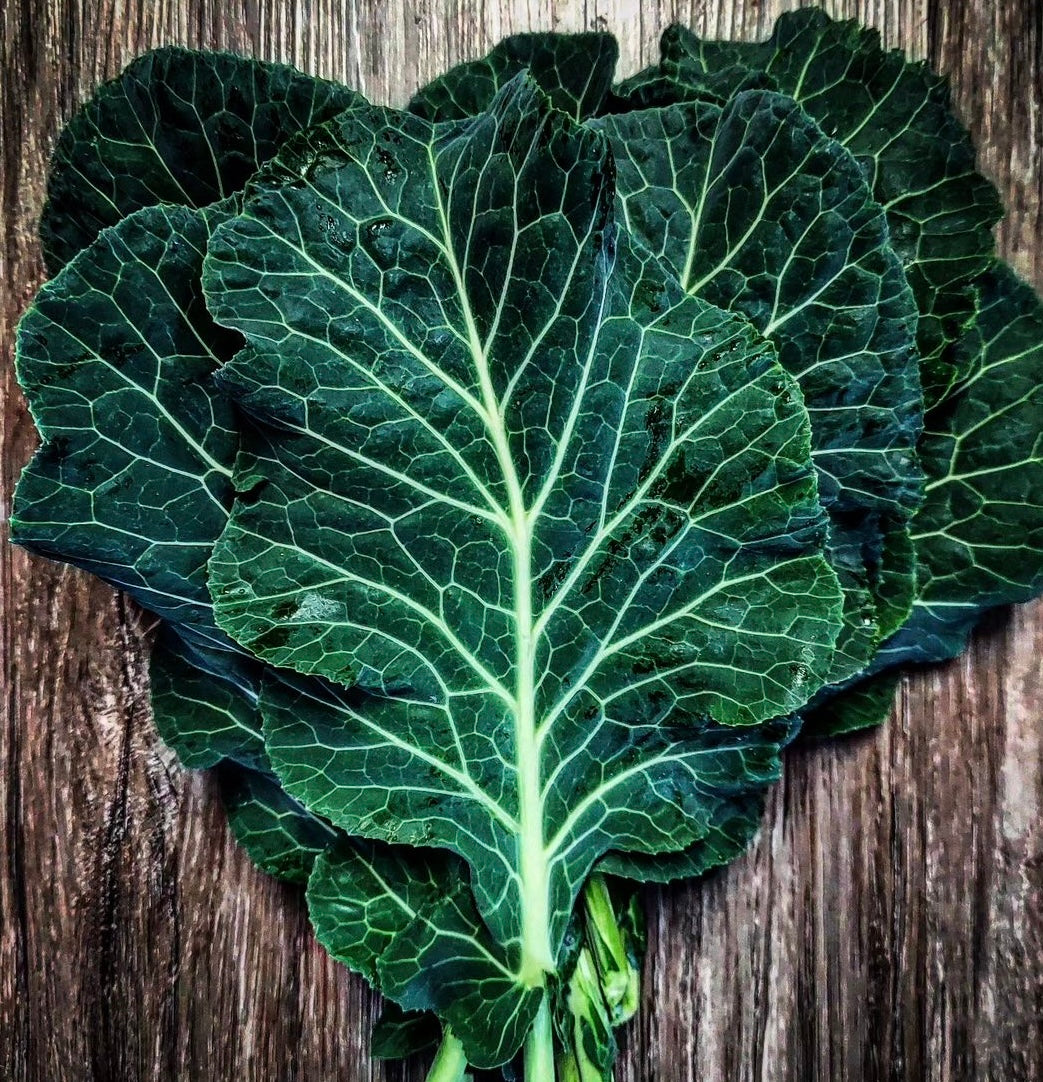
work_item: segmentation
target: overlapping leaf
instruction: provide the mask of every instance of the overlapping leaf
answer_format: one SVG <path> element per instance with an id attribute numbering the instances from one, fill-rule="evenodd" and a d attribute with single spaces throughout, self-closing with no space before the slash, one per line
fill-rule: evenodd
<path id="1" fill-rule="evenodd" d="M 48 198 L 39 227 L 47 264 L 53 274 L 93 240 L 101 230 L 141 208 L 165 203 L 204 207 L 240 191 L 248 179 L 295 132 L 329 118 L 358 99 L 357 94 L 343 86 L 308 76 L 290 67 L 226 54 L 165 47 L 139 57 L 116 78 L 100 87 L 63 130 L 52 159 L 48 182 Z"/>
<path id="2" fill-rule="evenodd" d="M 994 606 L 1030 600 L 1043 590 L 1043 320 L 1043 307 L 1036 293 L 1003 264 L 997 263 L 976 281 L 979 298 L 975 319 L 960 344 L 960 366 L 971 374 L 929 414 L 920 449 L 928 479 L 926 500 L 912 528 L 919 573 L 918 596 L 910 622 L 882 650 L 875 667 L 942 660 L 957 655 L 982 613 Z"/>
<path id="3" fill-rule="evenodd" d="M 91 249 L 70 272 L 40 293 L 45 312 L 27 316 L 18 355 L 30 406 L 54 421 L 51 435 L 23 477 L 15 498 L 14 540 L 51 556 L 79 563 L 133 593 L 137 600 L 172 623 L 161 632 L 153 661 L 153 701 L 162 734 L 190 767 L 235 760 L 222 771 L 223 791 L 233 827 L 255 859 L 269 870 L 310 865 L 312 837 L 323 833 L 300 808 L 291 812 L 300 820 L 290 830 L 286 800 L 272 788 L 255 706 L 260 666 L 215 628 L 204 568 L 231 501 L 227 481 L 239 440 L 231 407 L 209 376 L 240 344 L 208 319 L 200 285 L 202 257 L 211 228 L 235 203 L 221 196 L 241 190 L 247 178 L 301 128 L 331 116 L 359 98 L 354 92 L 286 67 L 223 54 L 164 47 L 135 60 L 118 78 L 100 87 L 64 130 L 54 154 L 40 233 L 50 267 L 59 269 L 81 249 Z M 46 340 L 49 320 L 90 329 L 89 353 L 62 335 L 57 345 Z M 122 392 L 117 374 L 128 358 L 153 351 L 156 370 L 146 374 L 139 363 Z M 152 492 L 178 496 L 177 504 L 157 516 L 147 498 Z M 131 215 L 134 220 L 98 241 L 97 233 Z M 87 427 L 61 420 L 92 410 Z M 290 835 L 303 841 L 296 858 L 285 847 Z M 280 824 L 265 845 L 262 824 Z M 137 216 L 134 211 L 160 203 L 171 204 Z M 178 205 L 209 207 L 201 216 Z M 173 582 L 181 600 L 168 596 Z"/>
<path id="4" fill-rule="evenodd" d="M 268 874 L 286 882 L 302 884 L 307 883 L 316 859 L 332 845 L 342 839 L 341 833 L 310 813 L 284 791 L 271 771 L 246 769 L 237 763 L 225 761 L 217 768 L 221 796 L 233 834 L 255 864 Z"/>
<path id="5" fill-rule="evenodd" d="M 258 666 L 251 666 L 246 659 L 236 655 L 232 666 L 213 665 L 216 653 L 208 648 L 201 652 L 192 648 L 169 625 L 160 629 L 151 653 L 150 672 L 153 711 L 157 727 L 163 740 L 177 751 L 183 765 L 190 769 L 208 769 L 227 759 L 252 767 L 266 766 L 260 720 L 256 706 Z"/>
<path id="6" fill-rule="evenodd" d="M 434 1010 L 458 1033 L 471 1064 L 478 1067 L 497 1067 L 513 1056 L 533 1021 L 542 992 L 520 986 L 516 970 L 479 920 L 468 884 L 466 866 L 448 854 L 429 854 L 425 859 L 413 851 L 344 841 L 319 857 L 308 886 L 309 911 L 318 938 L 332 956 L 362 974 L 407 1011 Z"/>
<path id="7" fill-rule="evenodd" d="M 485 57 L 458 65 L 419 90 L 409 104 L 409 111 L 430 121 L 456 120 L 474 116 L 488 109 L 500 89 L 522 71 L 526 71 L 549 97 L 551 104 L 578 121 L 598 111 L 609 92 L 618 58 L 618 44 L 613 36 L 603 33 L 558 34 L 554 33 L 528 33 L 505 38 Z"/>
<path id="8" fill-rule="evenodd" d="M 152 612 L 201 634 L 224 638 L 213 628 L 204 569 L 214 540 L 223 527 L 232 498 L 231 469 L 239 438 L 231 404 L 213 387 L 213 371 L 238 348 L 238 337 L 215 324 L 205 306 L 200 283 L 202 261 L 213 227 L 229 214 L 227 209 L 196 210 L 168 206 L 143 209 L 107 232 L 44 287 L 18 327 L 17 373 L 44 443 L 20 478 L 14 501 L 12 538 L 30 550 L 83 567 L 125 590 Z"/>
<path id="9" fill-rule="evenodd" d="M 801 733 L 802 739 L 816 739 L 838 736 L 877 726 L 883 723 L 891 713 L 899 680 L 899 673 L 891 671 L 863 679 L 838 694 L 823 695 L 822 701 L 806 712 Z"/>
<path id="10" fill-rule="evenodd" d="M 994 251 L 991 229 L 1002 213 L 995 188 L 976 171 L 974 149 L 968 133 L 953 113 L 947 84 L 923 63 L 908 63 L 901 52 L 881 49 L 878 32 L 851 21 L 835 22 L 819 9 L 807 9 L 781 15 L 770 38 L 763 43 L 706 41 L 679 25 L 668 29 L 663 38 L 660 74 L 681 88 L 682 96 L 705 94 L 719 102 L 749 84 L 750 75 L 765 75 L 777 89 L 799 101 L 826 133 L 842 143 L 862 164 L 876 200 L 886 209 L 894 247 L 902 261 L 919 307 L 918 341 L 923 362 L 923 380 L 929 403 L 962 376 L 953 349 L 972 310 L 971 280 L 986 269 Z"/>
<path id="11" fill-rule="evenodd" d="M 912 527 L 918 572 L 918 593 L 909 622 L 880 648 L 870 668 L 871 679 L 820 705 L 810 718 L 810 732 L 828 735 L 876 724 L 888 714 L 897 680 L 895 666 L 941 661 L 957 655 L 983 614 L 996 606 L 1026 601 L 1043 591 L 1043 537 L 1039 518 L 1043 500 L 1043 463 L 1040 434 L 1043 429 L 1043 394 L 1038 383 L 1043 359 L 1043 306 L 1035 292 L 999 261 L 974 283 L 978 299 L 976 315 L 959 345 L 958 367 L 970 374 L 929 412 L 920 448 L 928 481 L 925 502 Z"/>
<path id="12" fill-rule="evenodd" d="M 16 363 L 19 376 L 44 442 L 16 486 L 11 526 L 12 540 L 32 550 L 82 567 L 126 591 L 166 621 L 152 658 L 153 701 L 160 733 L 190 767 L 210 767 L 227 758 L 240 766 L 224 772 L 233 824 L 259 863 L 273 871 L 286 866 L 297 876 L 313 854 L 312 839 L 327 831 L 300 808 L 292 831 L 285 801 L 264 784 L 267 765 L 256 704 L 261 666 L 214 625 L 205 565 L 227 518 L 232 499 L 231 472 L 240 437 L 232 406 L 212 381 L 216 368 L 240 346 L 240 340 L 215 324 L 206 309 L 201 286 L 202 261 L 212 228 L 232 211 L 230 203 L 201 210 L 172 206 L 144 208 L 104 232 L 42 289 L 20 324 Z M 276 845 L 261 844 L 263 819 L 281 821 L 283 841 Z M 288 833 L 307 842 L 294 859 L 285 850 Z"/>
<path id="13" fill-rule="evenodd" d="M 627 227 L 661 259 L 687 290 L 725 308 L 744 312 L 778 347 L 780 360 L 801 386 L 810 415 L 820 492 L 831 517 L 831 557 L 847 593 L 846 625 L 834 671 L 838 681 L 861 671 L 871 658 L 880 630 L 872 597 L 882 576 L 907 582 L 906 597 L 895 599 L 903 620 L 912 601 L 912 558 L 888 562 L 888 539 L 904 531 L 920 500 L 922 478 L 915 464 L 915 447 L 923 419 L 914 333 L 917 310 L 898 259 L 891 250 L 884 211 L 874 202 L 858 165 L 840 145 L 825 136 L 794 100 L 771 92 L 747 90 L 722 107 L 703 102 L 625 113 L 592 122 L 607 135 L 617 166 L 619 199 Z"/>
<path id="14" fill-rule="evenodd" d="M 374 1025 L 370 1041 L 370 1054 L 377 1059 L 400 1059 L 427 1051 L 437 1045 L 441 1037 L 441 1027 L 433 1014 L 427 1011 L 405 1011 L 396 1004 L 389 1002 Z"/>
<path id="15" fill-rule="evenodd" d="M 763 788 L 723 795 L 712 801 L 708 809 L 705 830 L 701 837 L 684 849 L 652 855 L 630 852 L 608 852 L 598 864 L 599 870 L 627 879 L 643 882 L 667 883 L 680 879 L 699 877 L 736 859 L 748 849 L 762 823 L 765 799 Z M 777 732 L 764 734 L 765 740 L 775 736 L 779 756 L 792 737 L 792 732 L 784 738 Z M 772 780 L 778 780 L 780 769 Z"/>

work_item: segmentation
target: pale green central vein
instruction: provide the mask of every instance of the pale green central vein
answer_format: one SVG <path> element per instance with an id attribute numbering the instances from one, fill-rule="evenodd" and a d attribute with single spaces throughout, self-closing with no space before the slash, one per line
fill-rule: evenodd
<path id="1" fill-rule="evenodd" d="M 535 630 L 532 601 L 532 528 L 492 379 L 488 359 L 471 307 L 461 269 L 456 258 L 446 210 L 442 200 L 435 159 L 429 152 L 432 185 L 444 241 L 444 249 L 460 300 L 470 351 L 474 359 L 485 422 L 504 480 L 508 497 L 509 527 L 506 531 L 512 552 L 515 638 L 515 762 L 518 791 L 518 847 L 521 923 L 521 958 L 519 979 L 529 987 L 544 985 L 546 973 L 555 970 L 550 938 L 549 867 L 544 849 L 543 804 L 540 782 L 540 764 L 535 705 Z"/>

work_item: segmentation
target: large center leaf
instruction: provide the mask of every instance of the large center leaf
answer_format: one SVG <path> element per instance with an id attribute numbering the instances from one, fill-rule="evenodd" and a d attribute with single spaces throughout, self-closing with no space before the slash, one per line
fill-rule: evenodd
<path id="1" fill-rule="evenodd" d="M 224 382 L 259 423 L 236 467 L 240 497 L 210 566 L 218 622 L 234 637 L 267 660 L 356 688 L 294 691 L 283 681 L 266 700 L 266 736 L 273 762 L 289 792 L 351 834 L 453 848 L 469 862 L 477 904 L 496 939 L 508 948 L 520 987 L 538 985 L 552 971 L 577 888 L 604 851 L 676 851 L 710 832 L 715 799 L 775 776 L 778 746 L 756 723 L 799 708 L 827 677 L 842 604 L 836 578 L 821 554 L 826 524 L 817 497 L 807 417 L 797 388 L 751 325 L 679 290 L 665 267 L 616 231 L 610 155 L 602 135 L 571 123 L 525 78 L 510 83 L 482 117 L 438 126 L 405 114 L 360 106 L 294 142 L 250 188 L 243 213 L 214 234 L 205 273 L 209 305 L 219 321 L 242 331 L 251 345 L 223 370 Z"/>

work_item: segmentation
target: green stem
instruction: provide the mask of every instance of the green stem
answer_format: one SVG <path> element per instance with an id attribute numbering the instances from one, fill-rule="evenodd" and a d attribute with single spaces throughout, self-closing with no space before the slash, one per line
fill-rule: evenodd
<path id="1" fill-rule="evenodd" d="M 538 1014 L 525 1040 L 524 1053 L 524 1082 L 555 1082 L 555 1067 L 554 1044 L 549 995 L 544 995 Z"/>
<path id="2" fill-rule="evenodd" d="M 426 1082 L 464 1082 L 470 1077 L 465 1073 L 468 1066 L 461 1042 L 457 1039 L 450 1029 L 446 1028 L 442 1041 L 433 1064 L 427 1076 Z"/>
<path id="3" fill-rule="evenodd" d="M 640 996 L 640 960 L 643 952 L 641 916 L 636 893 L 625 896 L 618 912 L 607 882 L 603 876 L 594 873 L 584 886 L 585 938 L 596 963 L 602 990 L 614 1026 L 620 1026 L 637 1012 Z"/>

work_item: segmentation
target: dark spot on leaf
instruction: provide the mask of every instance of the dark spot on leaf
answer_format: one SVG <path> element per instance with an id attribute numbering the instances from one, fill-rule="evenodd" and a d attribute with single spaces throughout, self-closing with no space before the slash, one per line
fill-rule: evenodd
<path id="1" fill-rule="evenodd" d="M 264 653 L 283 648 L 287 643 L 292 633 L 292 629 L 282 626 L 275 626 L 263 632 L 252 641 L 251 648 L 260 653 Z"/>
<path id="2" fill-rule="evenodd" d="M 572 565 L 572 559 L 556 561 L 553 567 L 541 577 L 538 587 L 541 596 L 546 600 L 553 596 L 557 591 L 566 577 Z"/>
<path id="3" fill-rule="evenodd" d="M 262 480 L 241 491 L 237 495 L 238 501 L 243 506 L 250 507 L 258 503 L 267 487 L 268 481 Z"/>

